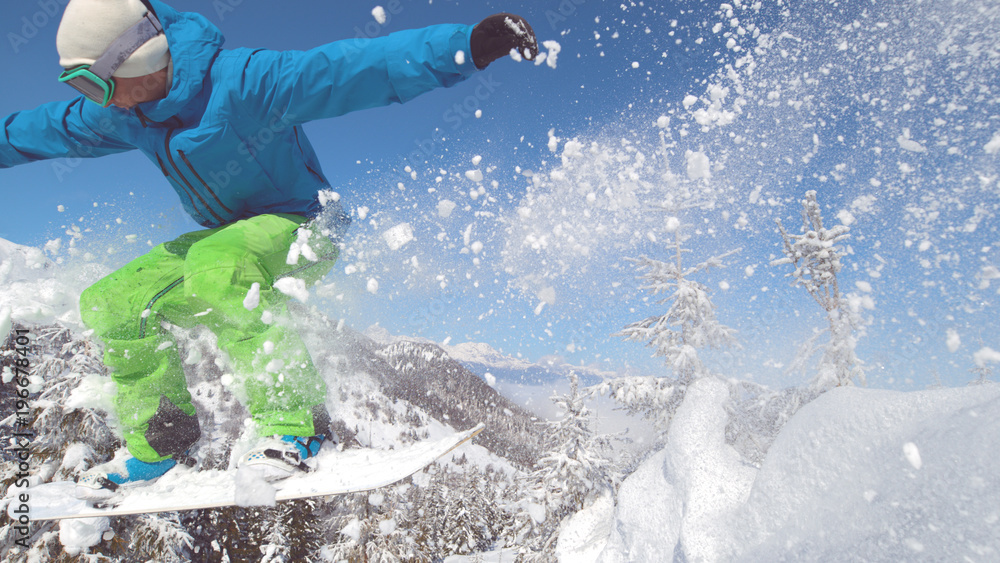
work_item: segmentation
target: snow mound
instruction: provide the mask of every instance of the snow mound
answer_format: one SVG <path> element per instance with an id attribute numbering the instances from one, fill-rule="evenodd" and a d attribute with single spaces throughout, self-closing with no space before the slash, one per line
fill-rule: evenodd
<path id="1" fill-rule="evenodd" d="M 743 502 L 753 480 L 754 470 L 741 462 L 739 454 L 725 442 L 726 413 L 724 407 L 730 395 L 726 383 L 714 378 L 696 380 L 689 388 L 685 401 L 678 409 L 670 428 L 666 447 L 641 465 L 635 473 L 623 482 L 619 494 L 617 521 L 606 548 L 599 560 L 603 562 L 656 561 L 680 547 L 690 561 L 718 561 L 721 546 L 718 537 L 722 532 L 715 529 L 715 523 L 734 510 Z M 655 498 L 661 502 L 649 502 Z"/>
<path id="2" fill-rule="evenodd" d="M 734 517 L 735 544 L 740 546 L 736 560 L 754 561 L 831 560 L 899 561 L 904 560 L 996 560 L 1000 555 L 1000 509 L 996 502 L 996 491 L 1000 490 L 1000 472 L 996 471 L 995 450 L 1000 441 L 1000 385 L 905 393 L 847 388 L 834 389 L 803 409 L 782 431 L 763 464 L 746 505 Z"/>
<path id="3" fill-rule="evenodd" d="M 995 501 L 1000 485 L 1000 473 L 995 470 L 995 450 L 1000 441 L 1000 386 L 993 384 L 909 393 L 837 387 L 806 406 L 784 427 L 758 471 L 743 464 L 724 440 L 726 394 L 720 381 L 704 380 L 694 383 L 671 428 L 667 447 L 643 463 L 622 485 L 611 532 L 599 561 L 652 561 L 671 556 L 688 561 L 807 561 L 997 560 L 1000 555 L 1000 509 Z"/>

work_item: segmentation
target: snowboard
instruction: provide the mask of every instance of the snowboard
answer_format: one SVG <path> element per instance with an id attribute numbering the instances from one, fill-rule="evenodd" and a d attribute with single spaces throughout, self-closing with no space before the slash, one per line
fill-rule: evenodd
<path id="1" fill-rule="evenodd" d="M 75 483 L 70 481 L 49 482 L 25 489 L 11 490 L 6 499 L 8 514 L 16 521 L 27 504 L 31 521 L 119 516 L 193 510 L 231 506 L 268 506 L 278 502 L 367 491 L 390 485 L 416 473 L 478 435 L 485 427 L 481 424 L 438 440 L 423 441 L 391 450 L 357 449 L 321 451 L 315 459 L 313 471 L 300 473 L 280 481 L 269 483 L 255 478 L 252 472 L 233 470 L 197 470 L 181 466 L 176 467 L 152 483 L 125 488 L 121 495 L 96 505 L 74 497 Z M 27 494 L 28 502 L 20 503 L 21 494 Z"/>

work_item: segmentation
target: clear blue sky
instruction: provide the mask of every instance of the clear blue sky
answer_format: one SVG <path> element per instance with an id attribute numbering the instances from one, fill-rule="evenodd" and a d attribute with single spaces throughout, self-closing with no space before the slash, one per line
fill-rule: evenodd
<path id="1" fill-rule="evenodd" d="M 904 2 L 890 3 L 878 13 L 792 2 L 788 11 L 721 13 L 698 2 L 496 1 L 401 0 L 385 25 L 376 24 L 370 10 L 383 2 L 177 0 L 173 7 L 205 13 L 226 35 L 226 45 L 300 50 L 338 39 L 448 22 L 474 23 L 499 10 L 524 15 L 542 40 L 557 40 L 562 48 L 556 69 L 502 59 L 468 83 L 428 94 L 408 104 L 362 112 L 306 126 L 328 177 L 353 208 L 366 208 L 319 304 L 359 329 L 378 322 L 393 332 L 455 342 L 482 341 L 533 360 L 550 354 L 616 369 L 628 366 L 650 374 L 661 367 L 643 346 L 608 337 L 626 323 L 663 310 L 643 299 L 626 258 L 644 253 L 666 259 L 668 251 L 645 235 L 657 230 L 652 198 L 635 208 L 635 237 L 621 234 L 592 240 L 600 249 L 552 279 L 545 278 L 544 253 L 510 271 L 501 251 L 512 243 L 506 232 L 532 182 L 516 170 L 549 173 L 561 165 L 547 146 L 550 129 L 564 142 L 568 137 L 620 148 L 623 137 L 648 156 L 660 150 L 658 132 L 670 132 L 672 168 L 684 176 L 687 151 L 709 155 L 718 206 L 706 214 L 687 217 L 695 258 L 742 247 L 727 269 L 706 276 L 722 320 L 738 329 L 744 350 L 717 362 L 718 370 L 775 384 L 802 382 L 803 376 L 783 374 L 797 343 L 823 321 L 802 291 L 789 288 L 783 270 L 767 265 L 779 252 L 775 217 L 797 229 L 797 201 L 807 189 L 818 189 L 830 223 L 845 209 L 856 219 L 844 285 L 869 284 L 877 307 L 859 353 L 869 364 L 873 387 L 924 387 L 940 377 L 946 385 L 968 381 L 972 353 L 984 346 L 1000 349 L 996 320 L 997 282 L 983 270 L 998 261 L 996 155 L 982 148 L 999 129 L 995 100 L 967 93 L 949 77 L 956 66 L 987 90 L 996 86 L 995 62 L 962 49 L 923 53 L 923 65 L 892 57 L 924 48 L 918 24 L 907 27 Z M 84 238 L 98 260 L 115 267 L 141 252 L 145 240 L 157 243 L 197 227 L 181 210 L 176 196 L 142 155 L 134 153 L 81 162 L 39 163 L 0 171 L 7 207 L 0 238 L 40 246 L 73 225 L 92 230 Z M 44 1 L 0 5 L 6 84 L 0 96 L 0 115 L 75 94 L 54 80 L 59 71 L 54 40 L 59 17 L 46 14 Z M 938 23 L 922 30 L 960 46 L 994 36 L 988 23 L 967 35 L 952 33 L 967 14 L 924 7 L 906 17 Z M 544 308 L 535 292 L 519 293 L 516 281 L 538 273 L 560 298 Z M 397 251 L 388 248 L 382 233 L 401 222 L 410 224 L 416 239 Z M 484 171 L 486 195 L 468 196 L 478 185 L 463 177 L 472 168 Z M 705 79 L 730 90 L 715 109 Z M 744 109 L 732 125 L 714 121 L 736 106 Z M 949 329 L 960 336 L 962 346 L 953 353 L 945 347 Z M 446 198 L 458 206 L 443 219 L 436 204 Z M 771 43 L 757 44 L 752 26 L 775 36 Z M 761 48 L 752 71 L 739 58 Z M 655 126 L 658 116 L 672 116 L 666 130 Z M 481 253 L 468 252 L 470 240 L 484 243 Z M 627 232 L 632 223 L 616 215 L 616 226 Z M 483 110 L 480 119 L 454 110 Z M 630 179 L 608 174 L 612 186 Z M 367 292 L 371 278 L 378 281 L 378 292 Z M 733 50 L 727 32 L 743 51 Z"/>

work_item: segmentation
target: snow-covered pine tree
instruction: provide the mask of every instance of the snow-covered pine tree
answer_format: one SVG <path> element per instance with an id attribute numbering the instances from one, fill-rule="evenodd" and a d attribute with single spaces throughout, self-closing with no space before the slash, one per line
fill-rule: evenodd
<path id="1" fill-rule="evenodd" d="M 424 486 L 414 486 L 408 492 L 409 505 L 408 520 L 412 524 L 408 533 L 431 559 L 440 560 L 453 555 L 467 555 L 487 550 L 497 542 L 509 524 L 509 517 L 499 505 L 500 500 L 493 494 L 502 489 L 505 475 L 490 468 L 485 471 L 471 463 L 460 460 L 454 464 L 442 462 L 433 463 L 426 471 L 430 481 Z"/>
<path id="2" fill-rule="evenodd" d="M 340 496 L 336 514 L 329 520 L 330 530 L 330 536 L 324 550 L 333 561 L 364 561 L 365 555 L 362 538 L 367 532 L 363 527 L 371 508 L 368 503 L 368 495 L 363 492 Z"/>
<path id="3" fill-rule="evenodd" d="M 116 537 L 128 537 L 127 548 L 119 555 L 130 555 L 136 558 L 151 559 L 166 563 L 179 563 L 191 560 L 194 540 L 181 523 L 178 515 L 174 513 L 161 515 L 143 515 L 127 519 L 115 519 L 128 530 L 116 530 Z"/>
<path id="4" fill-rule="evenodd" d="M 464 463 L 458 470 L 446 472 L 451 476 L 452 492 L 446 503 L 446 525 L 440 531 L 444 541 L 446 555 L 468 555 L 486 548 L 492 543 L 482 508 L 485 500 L 482 494 L 481 485 L 482 472 L 472 464 Z"/>
<path id="5" fill-rule="evenodd" d="M 791 234 L 786 231 L 780 220 L 776 221 L 784 244 L 783 249 L 784 257 L 773 261 L 772 265 L 792 264 L 792 285 L 804 288 L 826 313 L 828 325 L 824 331 L 819 331 L 802 346 L 792 369 L 803 368 L 816 353 L 822 353 L 811 387 L 820 392 L 836 386 L 866 383 L 863 365 L 855 353 L 857 338 L 864 325 L 859 313 L 860 306 L 854 305 L 841 293 L 837 277 L 842 267 L 841 259 L 847 254 L 841 243 L 850 237 L 848 225 L 837 225 L 830 228 L 824 227 L 821 209 L 814 190 L 809 190 L 801 202 L 803 227 L 800 234 Z M 825 344 L 819 344 L 824 332 L 830 336 Z"/>
<path id="6" fill-rule="evenodd" d="M 669 304 L 667 312 L 628 325 L 616 335 L 629 341 L 644 342 L 654 349 L 654 356 L 663 356 L 674 377 L 634 377 L 610 379 L 595 387 L 600 393 L 608 393 L 631 414 L 637 414 L 652 420 L 661 435 L 665 436 L 674 413 L 681 403 L 688 385 L 694 380 L 711 374 L 699 355 L 699 349 L 738 346 L 734 331 L 717 320 L 713 303 L 706 286 L 691 279 L 694 275 L 712 268 L 721 268 L 725 258 L 739 251 L 735 250 L 710 258 L 692 266 L 684 266 L 683 256 L 688 250 L 683 246 L 686 239 L 682 236 L 680 220 L 669 216 L 666 229 L 674 235 L 672 246 L 673 260 L 663 261 L 644 256 L 635 261 L 640 269 L 646 272 L 640 277 L 647 283 L 642 287 L 655 295 L 667 294 L 658 304 Z"/>
<path id="7" fill-rule="evenodd" d="M 30 360 L 32 375 L 29 387 L 30 414 L 26 417 L 12 414 L 0 422 L 5 432 L 14 431 L 28 432 L 33 435 L 31 442 L 31 473 L 46 479 L 67 479 L 97 459 L 111 456 L 118 444 L 107 424 L 107 414 L 97 409 L 79 405 L 79 400 L 69 400 L 90 377 L 106 373 L 99 348 L 90 341 L 75 336 L 68 328 L 58 324 L 45 326 L 17 325 L 13 328 L 29 329 L 32 336 Z M 13 533 L 8 520 L 0 529 L 0 560 L 14 562 L 37 560 L 50 561 L 73 559 L 61 550 L 56 523 L 40 522 L 32 525 L 29 551 L 13 544 L 17 535 Z M 0 490 L 6 491 L 17 479 L 18 466 L 5 455 L 0 466 Z M 3 386 L 13 388 L 15 383 L 6 377 L 16 356 L 9 341 L 1 354 L 5 373 Z M 99 559 L 103 556 L 95 552 L 92 557 Z M 10 400 L 4 406 L 14 406 L 14 401 Z"/>
<path id="8" fill-rule="evenodd" d="M 974 367 L 969 370 L 977 378 L 969 382 L 969 385 L 981 385 L 990 382 L 994 372 L 994 368 L 991 364 L 997 360 L 995 351 L 985 345 L 981 338 L 979 344 L 980 349 L 978 353 L 973 354 Z"/>
<path id="9" fill-rule="evenodd" d="M 331 529 L 336 535 L 333 542 L 324 549 L 330 561 L 355 561 L 371 563 L 393 563 L 405 561 L 432 561 L 425 549 L 415 541 L 410 532 L 413 524 L 407 517 L 407 507 L 399 492 L 406 486 L 389 486 L 371 492 L 359 493 L 338 497 L 342 504 L 337 518 L 330 521 Z"/>
<path id="10" fill-rule="evenodd" d="M 715 307 L 709 296 L 707 287 L 698 282 L 691 280 L 690 276 L 713 267 L 722 267 L 722 259 L 733 252 L 711 258 L 692 267 L 684 268 L 681 261 L 683 251 L 679 234 L 675 237 L 676 261 L 666 262 L 644 256 L 635 262 L 647 272 L 641 277 L 649 283 L 644 288 L 655 294 L 670 293 L 660 304 L 671 304 L 667 312 L 628 325 L 616 335 L 631 341 L 645 342 L 654 349 L 654 356 L 663 356 L 679 382 L 688 383 L 709 373 L 698 355 L 698 349 L 707 347 L 718 348 L 735 344 L 734 331 L 716 320 Z"/>
<path id="11" fill-rule="evenodd" d="M 263 555 L 260 563 L 297 563 L 317 560 L 317 553 L 322 544 L 322 538 L 325 531 L 325 524 L 321 517 L 321 509 L 322 501 L 315 499 L 304 499 L 299 501 L 282 503 L 268 511 L 268 517 L 264 522 L 263 528 L 269 531 L 263 539 L 260 549 Z"/>
<path id="12" fill-rule="evenodd" d="M 970 385 L 982 385 L 990 382 L 993 372 L 993 367 L 985 364 L 981 365 L 977 365 L 969 370 L 977 378 L 969 382 Z"/>
<path id="13" fill-rule="evenodd" d="M 531 475 L 527 492 L 525 513 L 521 515 L 522 522 L 530 518 L 533 522 L 528 536 L 522 539 L 520 554 L 524 560 L 543 560 L 553 557 L 559 528 L 564 519 L 578 511 L 604 491 L 611 489 L 617 480 L 611 462 L 602 452 L 605 443 L 595 435 L 590 426 L 591 414 L 585 403 L 590 394 L 580 392 L 578 375 L 570 373 L 568 377 L 570 385 L 569 394 L 550 397 L 562 413 L 561 419 L 541 423 L 547 443 L 543 454 L 537 464 L 538 469 Z"/>
<path id="14" fill-rule="evenodd" d="M 414 527 L 411 533 L 416 543 L 429 553 L 443 553 L 444 543 L 440 536 L 440 526 L 444 519 L 446 511 L 445 495 L 447 494 L 447 488 L 441 475 L 446 469 L 439 463 L 435 462 L 423 470 L 425 474 L 420 477 L 428 479 L 426 486 L 414 487 L 408 492 L 408 500 L 416 516 L 414 520 Z"/>

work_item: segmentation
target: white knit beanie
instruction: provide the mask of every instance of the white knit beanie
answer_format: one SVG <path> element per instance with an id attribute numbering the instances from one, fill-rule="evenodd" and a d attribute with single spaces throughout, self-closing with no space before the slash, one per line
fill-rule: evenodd
<path id="1" fill-rule="evenodd" d="M 141 20 L 148 10 L 140 0 L 70 0 L 65 9 L 57 34 L 56 42 L 61 66 L 68 69 L 83 64 L 93 64 L 104 52 L 112 42 L 129 28 Z M 148 75 L 167 67 L 170 57 L 166 37 L 161 33 L 137 49 L 114 73 L 114 77 L 129 78 Z"/>

